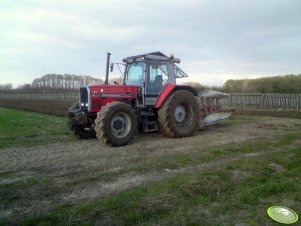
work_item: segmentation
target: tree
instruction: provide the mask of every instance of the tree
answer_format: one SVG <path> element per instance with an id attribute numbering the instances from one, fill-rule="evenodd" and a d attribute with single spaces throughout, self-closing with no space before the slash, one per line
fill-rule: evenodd
<path id="1" fill-rule="evenodd" d="M 301 93 L 301 74 L 299 75 L 290 75 L 282 76 L 266 77 L 254 79 L 247 79 L 235 80 L 231 79 L 226 81 L 223 87 L 224 92 L 243 92 L 266 93 Z"/>
<path id="2" fill-rule="evenodd" d="M 81 86 L 93 84 L 100 84 L 104 82 L 100 79 L 94 78 L 91 76 L 87 75 L 83 75 L 65 74 L 64 75 L 60 74 L 47 74 L 39 78 L 34 79 L 32 83 L 32 88 L 36 90 L 36 91 L 40 91 L 44 93 L 47 92 L 55 92 L 70 91 L 79 89 Z"/>
<path id="3" fill-rule="evenodd" d="M 0 84 L 0 90 L 7 90 L 5 91 L 10 90 L 12 89 L 12 83 L 8 83 L 6 84 Z"/>

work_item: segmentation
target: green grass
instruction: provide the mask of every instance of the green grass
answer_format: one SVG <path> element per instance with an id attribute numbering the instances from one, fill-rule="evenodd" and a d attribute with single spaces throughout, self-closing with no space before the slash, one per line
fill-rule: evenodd
<path id="1" fill-rule="evenodd" d="M 297 138 L 291 135 L 284 137 L 279 141 L 260 143 L 261 147 L 267 150 L 278 148 L 277 152 L 272 155 L 267 154 L 256 159 L 238 160 L 229 163 L 222 167 L 211 170 L 180 175 L 157 182 L 152 183 L 105 197 L 99 198 L 93 201 L 66 207 L 59 206 L 47 214 L 30 217 L 22 223 L 26 225 L 234 225 L 239 222 L 248 225 L 279 225 L 267 217 L 266 212 L 267 208 L 273 205 L 283 205 L 288 206 L 298 212 L 301 208 L 301 166 L 300 162 L 301 156 L 301 147 L 289 147 L 285 144 L 292 144 Z M 187 164 L 185 158 L 174 157 L 176 162 L 182 164 Z M 281 165 L 281 171 L 271 167 L 271 163 Z M 244 152 L 245 146 L 251 151 L 249 144 L 234 151 Z M 257 150 L 258 146 L 254 145 L 253 151 Z M 238 176 L 234 176 L 234 172 L 239 172 Z M 288 140 L 286 143 L 281 140 Z M 233 150 L 229 148 L 224 150 Z"/>
<path id="2" fill-rule="evenodd" d="M 36 113 L 22 111 L 4 108 L 0 108 L 0 148 L 18 147 L 29 146 L 39 144 L 43 144 L 52 143 L 54 140 L 58 142 L 63 141 L 65 142 L 73 139 L 70 132 L 67 127 L 67 119 L 62 117 L 58 117 Z"/>

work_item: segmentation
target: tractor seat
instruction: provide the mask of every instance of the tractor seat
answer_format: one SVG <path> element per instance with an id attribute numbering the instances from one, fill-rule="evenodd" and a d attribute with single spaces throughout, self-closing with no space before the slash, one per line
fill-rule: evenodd
<path id="1" fill-rule="evenodd" d="M 155 87 L 162 87 L 163 83 L 162 75 L 157 75 L 155 78 L 154 82 L 153 83 Z"/>
<path id="2" fill-rule="evenodd" d="M 147 88 L 149 94 L 150 93 L 158 93 L 162 90 L 163 84 L 163 80 L 161 75 L 157 75 L 155 78 L 155 80 L 151 83 L 149 84 Z"/>

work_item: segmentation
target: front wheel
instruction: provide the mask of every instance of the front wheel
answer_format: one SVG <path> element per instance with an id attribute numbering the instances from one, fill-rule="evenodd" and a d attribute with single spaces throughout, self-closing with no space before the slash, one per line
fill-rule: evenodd
<path id="1" fill-rule="evenodd" d="M 79 102 L 75 102 L 69 109 L 69 114 L 72 113 L 72 116 L 69 115 L 68 126 L 71 131 L 73 131 L 74 135 L 79 139 L 84 139 L 95 138 L 96 136 L 95 131 L 91 128 L 84 128 L 84 126 L 80 124 L 75 120 L 74 116 L 74 112 L 78 111 L 80 107 L 79 104 Z"/>
<path id="2" fill-rule="evenodd" d="M 177 90 L 169 96 L 163 106 L 159 109 L 158 114 L 158 119 L 161 129 L 166 136 L 177 138 L 190 136 L 198 127 L 199 123 L 199 107 L 196 99 L 192 93 L 186 90 Z"/>
<path id="3" fill-rule="evenodd" d="M 95 126 L 96 136 L 103 141 L 106 145 L 111 146 L 122 146 L 128 144 L 133 137 L 137 131 L 137 117 L 135 112 L 133 108 L 129 104 L 122 102 L 117 101 L 108 104 L 102 108 L 100 112 L 97 113 L 97 117 L 95 121 Z"/>

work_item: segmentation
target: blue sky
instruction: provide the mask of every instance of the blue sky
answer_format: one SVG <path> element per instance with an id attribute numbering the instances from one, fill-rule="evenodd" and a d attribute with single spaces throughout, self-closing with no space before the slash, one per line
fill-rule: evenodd
<path id="1" fill-rule="evenodd" d="M 30 83 L 36 78 L 48 73 L 60 73 L 85 74 L 97 77 L 104 78 L 105 70 L 106 52 L 112 52 L 112 61 L 120 62 L 123 57 L 156 51 L 160 51 L 168 55 L 172 53 L 181 60 L 180 66 L 190 77 L 184 81 L 195 81 L 208 85 L 222 85 L 227 79 L 252 78 L 282 74 L 301 73 L 301 0 L 259 0 L 247 1 L 231 0 L 227 1 L 209 0 L 164 0 L 110 0 L 57 0 L 38 1 L 28 0 L 0 0 L 0 84 L 7 83 L 13 83 L 15 87 L 21 84 Z M 118 76 L 117 69 L 112 76 Z"/>

